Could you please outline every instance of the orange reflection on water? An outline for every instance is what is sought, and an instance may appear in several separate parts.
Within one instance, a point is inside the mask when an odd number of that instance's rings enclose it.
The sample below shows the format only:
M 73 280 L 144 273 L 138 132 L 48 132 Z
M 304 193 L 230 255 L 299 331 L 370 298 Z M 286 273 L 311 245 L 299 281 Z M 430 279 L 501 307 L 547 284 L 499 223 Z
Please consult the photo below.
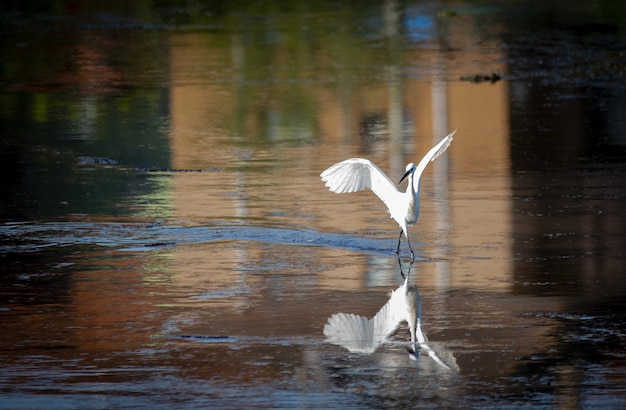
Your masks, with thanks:
M 335 84 L 297 84 L 293 86 L 317 103 L 313 111 L 316 127 L 310 130 L 317 143 L 293 146 L 279 142 L 281 138 L 297 131 L 292 128 L 277 131 L 274 123 L 270 131 L 283 136 L 276 140 L 253 126 L 268 125 L 267 118 L 259 122 L 260 118 L 276 111 L 272 102 L 282 98 L 277 89 L 266 85 L 237 84 L 249 72 L 241 45 L 233 39 L 227 46 L 212 46 L 218 41 L 209 34 L 172 33 L 171 38 L 171 144 L 173 168 L 211 169 L 203 174 L 174 174 L 172 183 L 175 218 L 202 224 L 233 222 L 276 225 L 358 235 L 368 234 L 380 238 L 396 238 L 398 230 L 387 216 L 386 208 L 369 192 L 338 196 L 327 191 L 319 179 L 319 172 L 331 164 L 351 156 L 366 156 L 373 160 L 394 179 L 400 175 L 405 163 L 418 160 L 432 145 L 453 128 L 459 130 L 450 150 L 429 167 L 423 177 L 422 212 L 418 225 L 409 229 L 413 241 L 424 243 L 423 254 L 441 261 L 425 265 L 420 279 L 441 286 L 506 287 L 510 269 L 510 191 L 508 139 L 508 85 L 506 81 L 477 84 L 459 81 L 441 81 L 457 74 L 459 59 L 479 67 L 481 57 L 493 61 L 493 48 L 486 56 L 470 53 L 447 62 L 431 51 L 428 60 L 437 62 L 431 79 L 411 79 L 391 73 L 380 81 L 363 83 L 356 81 L 347 89 Z M 210 70 L 229 73 L 229 81 L 220 84 Z M 351 266 L 361 277 L 367 266 Z M 253 88 L 242 93 L 241 87 Z M 281 79 L 268 79 L 270 84 Z

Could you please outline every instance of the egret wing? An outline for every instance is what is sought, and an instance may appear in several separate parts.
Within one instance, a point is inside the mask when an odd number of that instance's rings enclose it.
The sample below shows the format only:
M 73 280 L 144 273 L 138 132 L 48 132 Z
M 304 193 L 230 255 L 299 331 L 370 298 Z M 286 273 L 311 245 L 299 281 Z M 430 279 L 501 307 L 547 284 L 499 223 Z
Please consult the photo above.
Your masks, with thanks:
M 354 192 L 368 188 L 372 190 L 390 209 L 396 197 L 400 193 L 394 184 L 385 174 L 382 170 L 369 160 L 360 158 L 351 158 L 338 163 L 328 168 L 320 174 L 322 180 L 330 191 L 337 193 L 345 193 Z
M 459 372 L 460 370 L 455 357 L 451 351 L 447 349 L 442 345 L 438 343 L 421 343 L 420 347 L 427 352 L 430 357 L 438 364 L 447 369 L 451 370 L 455 372 Z
M 337 313 L 330 317 L 324 327 L 324 332 L 327 342 L 341 346 L 354 353 L 359 353 L 372 354 L 379 346 L 373 343 L 373 334 L 372 323 L 365 317 L 352 314 L 342 313 Z
M 405 285 L 393 292 L 388 302 L 370 319 L 358 315 L 343 313 L 338 313 L 331 316 L 324 327 L 324 332 L 327 342 L 339 345 L 354 353 L 359 353 L 372 354 L 396 331 L 399 325 L 404 318 L 401 298 L 405 298 Z
M 388 302 L 378 311 L 374 317 L 370 319 L 373 329 L 373 339 L 379 344 L 384 343 L 398 328 L 400 324 L 405 318 L 402 309 L 402 301 L 398 300 L 399 297 L 403 297 L 404 292 L 402 287 L 393 292 Z
M 450 145 L 453 139 L 454 134 L 456 133 L 456 128 L 455 130 L 442 139 L 439 143 L 429 150 L 418 164 L 415 174 L 415 179 L 419 180 L 420 177 L 429 162 L 433 161 L 439 156 L 445 152 Z

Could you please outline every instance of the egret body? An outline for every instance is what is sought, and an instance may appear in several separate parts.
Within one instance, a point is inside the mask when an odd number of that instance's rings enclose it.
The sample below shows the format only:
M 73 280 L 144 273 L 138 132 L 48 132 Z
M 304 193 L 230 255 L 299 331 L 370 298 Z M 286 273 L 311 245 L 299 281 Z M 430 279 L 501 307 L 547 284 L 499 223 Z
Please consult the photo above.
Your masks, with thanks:
M 328 168 L 320 174 L 322 180 L 330 191 L 337 193 L 349 193 L 369 188 L 383 201 L 388 208 L 390 215 L 401 227 L 396 253 L 399 254 L 401 238 L 404 232 L 410 250 L 412 260 L 414 260 L 414 253 L 410 244 L 407 226 L 415 224 L 418 219 L 420 208 L 419 193 L 421 176 L 428 163 L 434 160 L 446 150 L 451 143 L 456 130 L 454 130 L 428 151 L 417 166 L 413 163 L 408 163 L 400 182 L 407 178 L 408 184 L 405 192 L 399 191 L 395 185 L 379 167 L 369 160 L 360 158 L 351 158 L 338 163 Z

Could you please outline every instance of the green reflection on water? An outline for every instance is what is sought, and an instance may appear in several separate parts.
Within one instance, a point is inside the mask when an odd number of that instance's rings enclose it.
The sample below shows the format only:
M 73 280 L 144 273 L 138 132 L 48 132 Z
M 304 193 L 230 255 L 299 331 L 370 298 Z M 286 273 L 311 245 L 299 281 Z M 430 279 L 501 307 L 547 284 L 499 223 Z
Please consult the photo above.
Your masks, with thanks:
M 214 128 L 197 137 L 201 140 L 214 131 L 222 131 L 218 146 L 270 147 L 276 143 L 315 144 L 320 139 L 320 101 L 316 91 L 324 87 L 341 108 L 349 111 L 351 102 L 360 96 L 354 89 L 388 81 L 403 87 L 405 77 L 420 75 L 419 67 L 430 64 L 421 56 L 444 40 L 448 41 L 453 27 L 473 27 L 475 32 L 464 34 L 477 44 L 507 32 L 502 20 L 524 27 L 526 16 L 548 12 L 557 24 L 566 23 L 584 30 L 623 30 L 623 6 L 608 1 L 588 2 L 563 12 L 557 3 L 522 2 L 511 8 L 482 7 L 483 2 L 457 4 L 454 11 L 444 3 L 372 2 L 368 1 L 330 2 L 283 1 L 190 3 L 183 1 L 147 2 L 112 2 L 83 5 L 56 1 L 0 5 L 6 35 L 0 47 L 0 116 L 4 128 L 0 141 L 3 177 L 0 209 L 5 218 L 31 218 L 61 216 L 70 213 L 109 215 L 167 215 L 168 177 L 145 174 L 143 168 L 166 170 L 171 167 L 170 124 L 171 88 L 183 83 L 219 86 L 232 103 L 212 121 Z M 172 39 L 187 34 L 198 34 L 192 45 L 185 78 L 173 79 Z M 118 162 L 117 167 L 85 166 L 77 162 L 81 156 L 107 157 Z M 213 59 L 193 60 L 202 49 Z M 346 132 L 353 141 L 362 137 Z M 131 210 L 119 204 L 132 204 Z M 205 144 L 215 148 L 214 140 Z M 451 44 L 451 50 L 463 45 Z M 212 115 L 199 110 L 198 115 Z
M 319 84 L 369 81 L 371 74 L 361 77 L 340 73 L 352 71 L 352 66 L 373 66 L 376 57 L 369 50 L 368 31 L 377 25 L 379 7 L 366 7 L 355 10 L 349 5 L 278 2 L 240 4 L 234 9 L 220 2 L 190 7 L 153 7 L 147 2 L 138 2 L 130 7 L 115 4 L 67 7 L 65 2 L 30 4 L 16 11 L 9 5 L 2 6 L 8 26 L 13 27 L 2 47 L 0 113 L 6 126 L 1 141 L 3 174 L 1 209 L 3 217 L 9 219 L 49 218 L 73 214 L 120 216 L 163 217 L 169 213 L 169 177 L 145 174 L 144 169 L 169 170 L 171 162 L 170 142 L 169 49 L 170 27 L 194 32 L 199 26 L 209 54 L 223 57 L 211 66 L 190 64 L 191 80 L 213 84 L 226 82 L 225 91 L 233 95 L 234 109 L 217 119 L 236 145 L 261 144 L 289 141 L 312 143 L 316 137 L 317 105 L 312 92 Z M 82 157 L 105 158 L 108 164 L 81 164 Z M 110 159 L 118 164 L 109 166 Z
M 162 182 L 134 169 L 141 167 L 167 169 L 170 160 L 167 119 L 162 107 L 167 107 L 167 93 L 159 89 L 124 94 L 120 99 L 113 96 L 84 96 L 71 93 L 15 93 L 2 95 L 2 115 L 8 127 L 2 137 L 2 199 L 0 203 L 3 217 L 9 219 L 54 217 L 71 214 L 112 215 L 129 215 L 129 211 L 119 206 L 126 198 L 163 188 Z M 86 157 L 106 158 L 118 162 L 116 166 L 101 165 L 80 161 Z

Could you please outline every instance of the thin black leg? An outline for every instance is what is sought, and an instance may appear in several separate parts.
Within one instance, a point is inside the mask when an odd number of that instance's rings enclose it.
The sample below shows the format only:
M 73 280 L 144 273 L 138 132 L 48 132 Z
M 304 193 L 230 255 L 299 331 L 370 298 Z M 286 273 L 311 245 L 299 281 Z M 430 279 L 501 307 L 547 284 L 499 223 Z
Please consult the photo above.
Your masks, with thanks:
M 401 240 L 403 232 L 402 228 L 401 230 L 400 228 L 400 233 L 399 237 L 398 242 L 396 253 L 396 255 L 399 255 L 400 249 Z
M 403 279 L 405 279 L 405 276 L 402 269 L 402 265 L 400 257 L 398 255 L 398 261 L 400 273 Z

